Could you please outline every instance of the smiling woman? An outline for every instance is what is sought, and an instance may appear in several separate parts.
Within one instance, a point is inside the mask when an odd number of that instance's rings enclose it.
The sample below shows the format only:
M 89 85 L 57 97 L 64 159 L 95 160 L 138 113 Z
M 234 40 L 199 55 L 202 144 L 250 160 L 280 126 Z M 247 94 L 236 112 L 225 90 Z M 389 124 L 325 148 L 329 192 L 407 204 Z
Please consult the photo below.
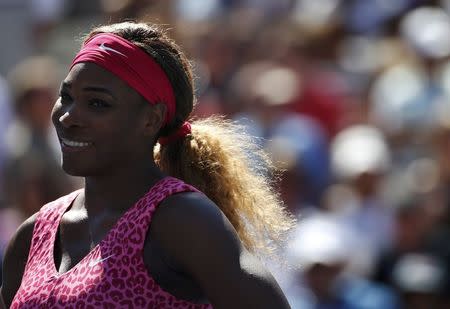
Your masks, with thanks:
M 268 179 L 270 164 L 263 153 L 259 152 L 248 137 L 239 133 L 240 128 L 218 117 L 188 122 L 194 101 L 192 76 L 189 63 L 177 45 L 155 26 L 128 22 L 96 28 L 89 34 L 61 86 L 60 97 L 53 108 L 52 119 L 61 144 L 63 169 L 69 174 L 84 177 L 86 184 L 83 188 L 46 205 L 37 213 L 24 222 L 13 238 L 5 255 L 3 284 L 1 292 L 6 304 L 12 308 L 98 308 L 289 308 L 286 299 L 272 276 L 262 265 L 258 257 L 272 253 L 283 240 L 283 234 L 293 226 L 293 221 L 286 213 Z M 247 153 L 259 154 L 259 162 L 265 162 L 265 166 L 251 167 Z

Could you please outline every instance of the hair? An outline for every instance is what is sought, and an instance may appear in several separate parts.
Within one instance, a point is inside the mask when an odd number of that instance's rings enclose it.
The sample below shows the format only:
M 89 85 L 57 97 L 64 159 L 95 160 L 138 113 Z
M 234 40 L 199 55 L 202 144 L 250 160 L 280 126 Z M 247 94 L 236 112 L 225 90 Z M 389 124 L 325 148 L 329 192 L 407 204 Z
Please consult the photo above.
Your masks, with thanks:
M 156 163 L 163 171 L 192 185 L 201 191 L 218 206 L 235 228 L 245 247 L 250 251 L 257 254 L 271 254 L 283 245 L 287 231 L 293 227 L 295 221 L 287 212 L 274 188 L 275 170 L 267 155 L 262 152 L 251 137 L 243 133 L 243 128 L 222 117 L 212 117 L 191 122 L 192 132 L 186 136 L 163 146 L 157 144 L 154 148 L 154 158 Z M 142 23 L 124 22 L 95 28 L 89 33 L 86 40 L 99 33 L 113 33 L 126 39 L 141 48 L 159 64 L 167 75 L 174 91 L 176 102 L 176 113 L 173 120 L 160 130 L 159 136 L 167 136 L 173 133 L 189 118 L 194 106 L 194 89 L 193 76 L 190 63 L 179 47 L 158 26 Z

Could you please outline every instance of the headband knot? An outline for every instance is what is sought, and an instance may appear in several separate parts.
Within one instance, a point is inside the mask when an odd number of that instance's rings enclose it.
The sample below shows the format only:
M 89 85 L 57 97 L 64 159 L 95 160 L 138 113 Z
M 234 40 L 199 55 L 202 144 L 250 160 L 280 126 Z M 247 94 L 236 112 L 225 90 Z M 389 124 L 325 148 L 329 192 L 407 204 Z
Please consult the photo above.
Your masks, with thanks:
M 191 124 L 188 122 L 184 122 L 182 126 L 176 131 L 172 134 L 168 136 L 160 137 L 158 141 L 160 145 L 166 145 L 176 140 L 183 138 L 192 132 L 191 129 Z

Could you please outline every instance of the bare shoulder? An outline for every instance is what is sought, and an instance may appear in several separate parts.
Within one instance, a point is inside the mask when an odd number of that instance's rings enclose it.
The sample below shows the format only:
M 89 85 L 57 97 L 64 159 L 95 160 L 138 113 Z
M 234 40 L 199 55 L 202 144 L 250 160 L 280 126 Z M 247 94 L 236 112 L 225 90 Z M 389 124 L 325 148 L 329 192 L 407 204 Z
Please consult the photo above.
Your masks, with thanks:
M 33 231 L 37 216 L 37 213 L 36 213 L 23 222 L 19 227 L 11 239 L 5 252 L 3 263 L 3 274 L 1 292 L 6 306 L 9 307 L 20 285 L 28 257 L 28 254 L 30 249 Z
M 4 258 L 4 263 L 15 263 L 16 265 L 20 262 L 23 262 L 23 266 L 25 266 L 26 261 L 31 244 L 32 236 L 37 217 L 37 213 L 36 213 L 23 222 L 16 231 L 10 241 L 7 247 Z M 8 267 L 5 268 L 5 273 L 7 273 Z M 2 281 L 5 283 L 5 280 Z
M 158 210 L 159 212 L 169 214 L 172 212 L 176 212 L 178 214 L 183 214 L 187 215 L 193 212 L 198 215 L 201 214 L 206 215 L 210 215 L 214 214 L 217 215 L 221 214 L 220 208 L 216 204 L 203 194 L 198 192 L 182 192 L 166 197 L 161 203 Z
M 212 249 L 218 246 L 225 246 L 231 244 L 235 247 L 234 250 L 240 250 L 241 244 L 234 228 L 218 206 L 204 195 L 196 192 L 184 192 L 167 197 L 159 206 L 153 217 L 151 228 L 155 231 L 154 235 L 161 242 L 171 247 L 176 246 L 171 249 L 183 252 L 186 250 L 203 250 L 207 248 Z M 190 241 L 189 245 L 186 241 Z
M 200 225 L 200 227 L 208 227 L 217 226 L 214 224 L 224 220 L 228 221 L 225 216 L 217 205 L 203 194 L 196 192 L 184 192 L 172 195 L 163 200 L 155 214 L 154 220 L 158 221 L 159 219 L 169 220 L 183 225 L 181 226 L 190 225 Z
M 158 241 L 164 252 L 175 264 L 178 270 L 191 277 L 202 289 L 214 308 L 288 308 L 287 302 L 281 290 L 271 274 L 253 254 L 246 250 L 239 238 L 236 230 L 218 206 L 201 193 L 191 192 L 186 192 L 171 196 L 163 201 L 155 213 L 150 228 L 150 236 Z

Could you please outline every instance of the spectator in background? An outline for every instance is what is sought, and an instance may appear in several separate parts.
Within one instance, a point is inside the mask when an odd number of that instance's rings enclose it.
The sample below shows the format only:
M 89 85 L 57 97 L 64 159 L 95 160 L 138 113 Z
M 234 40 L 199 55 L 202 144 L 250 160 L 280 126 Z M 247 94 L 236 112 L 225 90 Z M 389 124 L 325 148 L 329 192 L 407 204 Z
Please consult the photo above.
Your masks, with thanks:
M 281 177 L 282 181 L 280 187 L 281 196 L 287 207 L 297 218 L 301 218 L 317 208 L 320 204 L 320 200 L 323 193 L 331 181 L 330 176 L 327 136 L 324 130 L 316 120 L 307 116 L 293 114 L 285 116 L 281 121 L 275 123 L 271 129 L 271 133 L 265 145 L 266 150 L 270 153 L 274 161 L 280 168 L 283 172 Z
M 430 195 L 415 193 L 410 191 L 404 186 L 402 186 L 404 197 L 398 201 L 392 202 L 395 212 L 394 230 L 395 230 L 392 248 L 384 253 L 380 256 L 376 270 L 373 277 L 378 281 L 388 284 L 392 284 L 391 279 L 393 267 L 402 256 L 409 253 L 418 253 L 427 251 L 427 240 L 433 228 L 433 222 L 429 207 L 430 205 Z M 407 194 L 404 193 L 406 190 Z
M 44 48 L 48 42 L 49 33 L 61 18 L 67 5 L 70 0 L 0 0 L 0 28 L 3 29 L 0 33 L 0 40 L 3 42 L 2 47 L 2 57 L 0 60 L 0 75 L 6 75 L 18 63 L 25 58 Z
M 5 203 L 19 211 L 23 219 L 35 212 L 44 204 L 61 195 L 73 189 L 76 183 L 74 178 L 69 178 L 59 168 L 60 157 L 57 151 L 57 139 L 51 124 L 49 115 L 56 97 L 58 79 L 60 75 L 59 64 L 52 58 L 39 56 L 26 59 L 15 67 L 8 76 L 8 80 L 11 86 L 13 101 L 14 120 L 10 123 L 4 134 L 7 157 L 3 171 Z
M 356 125 L 347 128 L 336 135 L 330 148 L 332 170 L 339 185 L 344 186 L 348 189 L 348 194 L 337 203 L 338 197 L 333 194 L 340 191 L 334 191 L 332 186 L 328 191 L 330 195 L 324 197 L 324 208 L 331 212 L 360 239 L 360 243 L 363 247 L 359 248 L 361 252 L 361 271 L 367 275 L 372 272 L 374 264 L 381 253 L 391 247 L 393 239 L 393 212 L 391 207 L 387 202 L 382 190 L 383 184 L 390 165 L 390 151 L 382 133 L 377 128 L 365 125 Z
M 6 246 L 14 232 L 16 230 L 22 219 L 18 211 L 11 207 L 7 207 L 5 194 L 3 186 L 4 182 L 3 176 L 0 172 L 0 259 L 1 261 Z M 5 80 L 0 75 L 0 132 L 5 132 L 6 129 L 11 120 L 11 114 L 10 110 L 11 104 L 8 86 Z M 0 133 L 0 171 L 3 170 L 6 158 L 5 135 Z M 0 265 L 0 275 L 2 270 Z M 0 283 L 1 285 L 1 278 Z
M 437 309 L 441 309 L 448 308 L 448 295 L 444 295 L 446 283 L 449 279 L 446 273 L 445 264 L 436 256 L 428 254 L 406 254 L 399 259 L 395 265 L 391 276 L 392 284 L 398 291 L 401 298 L 401 302 L 402 308 L 413 309 L 426 309 L 430 308 Z
M 78 185 L 74 178 L 68 178 L 59 168 L 59 156 L 56 151 L 57 140 L 51 125 L 49 114 L 56 98 L 56 89 L 59 76 L 58 63 L 49 57 L 31 57 L 18 64 L 8 76 L 8 81 L 11 88 L 12 98 L 10 108 L 14 117 L 11 121 L 0 123 L 6 127 L 1 132 L 2 148 L 0 170 L 1 174 L 0 181 L 1 189 L 0 204 L 0 253 L 2 253 L 13 234 L 23 220 L 35 212 L 44 204 L 73 189 Z M 4 112 L 1 116 L 5 117 L 8 113 Z
M 352 231 L 340 223 L 334 217 L 324 213 L 315 213 L 303 218 L 293 236 L 288 248 L 287 255 L 289 261 L 294 270 L 285 284 L 286 294 L 293 309 L 394 309 L 399 308 L 395 294 L 385 286 L 375 284 L 360 276 L 350 271 L 350 267 L 359 251 L 355 244 L 355 236 Z
M 297 216 L 305 208 L 317 206 L 324 188 L 328 185 L 330 178 L 327 145 L 328 139 L 326 131 L 317 120 L 306 115 L 298 115 L 290 110 L 290 103 L 302 92 L 300 77 L 294 69 L 275 63 L 277 62 L 255 62 L 243 67 L 236 75 L 231 82 L 235 98 L 240 104 L 241 112 L 235 114 L 234 119 L 245 126 L 250 134 L 259 138 L 259 142 L 269 153 L 284 172 L 281 191 L 284 202 L 293 214 Z

